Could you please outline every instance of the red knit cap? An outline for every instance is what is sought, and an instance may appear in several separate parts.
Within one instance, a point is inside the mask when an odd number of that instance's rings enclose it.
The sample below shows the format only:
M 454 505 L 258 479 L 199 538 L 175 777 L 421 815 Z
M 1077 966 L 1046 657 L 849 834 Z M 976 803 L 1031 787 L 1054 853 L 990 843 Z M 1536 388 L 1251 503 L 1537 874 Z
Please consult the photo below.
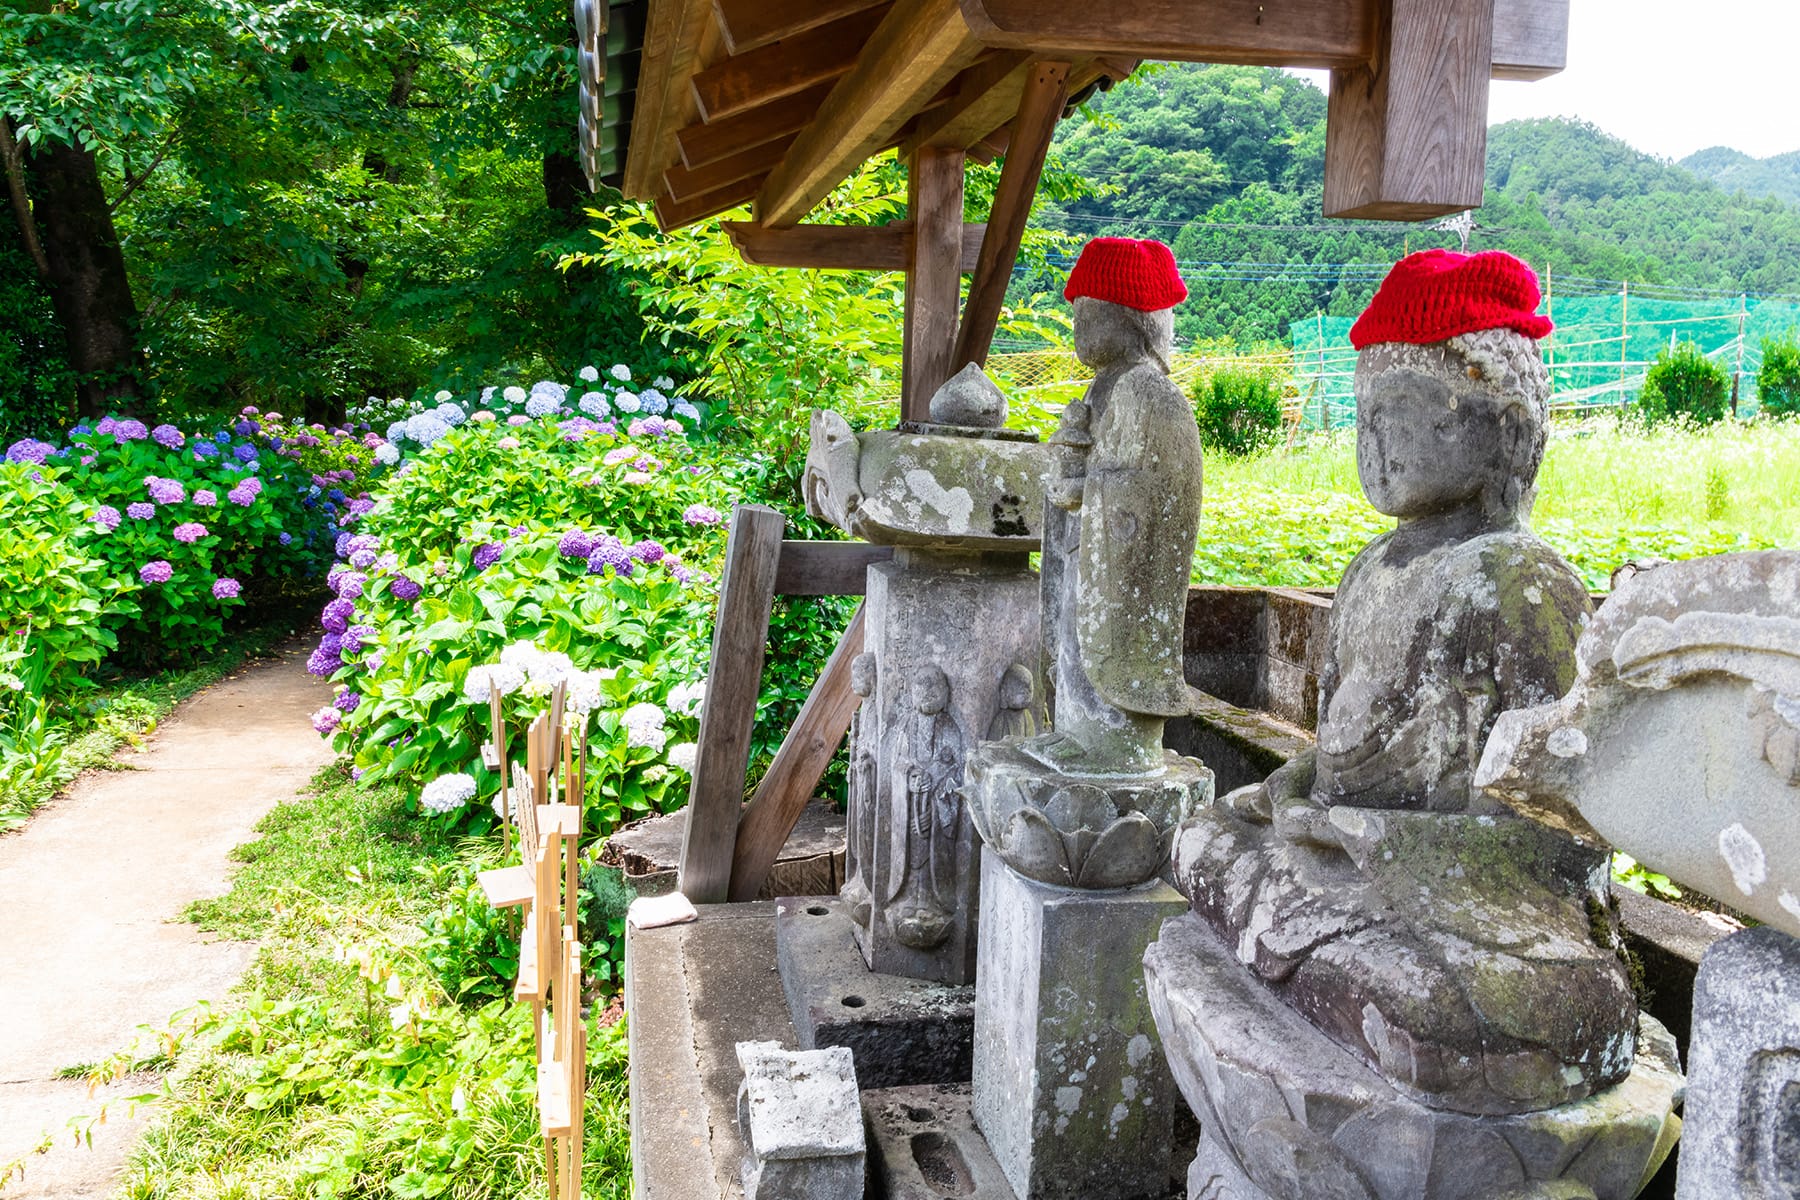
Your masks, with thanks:
M 1089 297 L 1150 313 L 1173 307 L 1187 298 L 1189 292 L 1183 283 L 1170 248 L 1157 240 L 1102 237 L 1091 240 L 1083 249 L 1065 287 L 1064 296 L 1069 302 L 1081 297 Z
M 1431 249 L 1407 256 L 1394 265 L 1367 308 L 1350 329 L 1350 341 L 1356 349 L 1388 342 L 1427 344 L 1486 329 L 1507 328 L 1535 339 L 1544 337 L 1554 328 L 1550 319 L 1536 313 L 1541 294 L 1535 273 L 1520 259 L 1501 251 L 1485 251 L 1471 255 L 1443 249 Z

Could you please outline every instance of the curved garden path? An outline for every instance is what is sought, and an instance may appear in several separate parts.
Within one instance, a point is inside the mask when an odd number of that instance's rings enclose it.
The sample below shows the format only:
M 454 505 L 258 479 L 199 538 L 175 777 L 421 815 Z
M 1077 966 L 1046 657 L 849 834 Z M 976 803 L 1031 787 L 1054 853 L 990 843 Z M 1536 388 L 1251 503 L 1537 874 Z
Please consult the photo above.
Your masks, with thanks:
M 143 1118 L 127 1119 L 122 1107 L 93 1129 L 91 1150 L 73 1145 L 69 1118 L 96 1113 L 109 1096 L 134 1095 L 156 1086 L 140 1077 L 90 1096 L 84 1082 L 56 1079 L 59 1069 L 100 1060 L 129 1044 L 139 1024 L 157 1024 L 200 998 L 222 999 L 252 959 L 254 945 L 215 939 L 179 919 L 189 901 L 225 892 L 232 866 L 228 856 L 269 809 L 294 795 L 331 758 L 328 746 L 311 730 L 307 716 L 329 698 L 328 686 L 304 672 L 306 648 L 295 642 L 186 701 L 139 749 L 119 756 L 123 771 L 91 771 L 16 834 L 0 839 L 0 1169 L 52 1134 L 54 1150 L 28 1158 L 25 1177 L 3 1188 L 6 1200 L 107 1196 Z

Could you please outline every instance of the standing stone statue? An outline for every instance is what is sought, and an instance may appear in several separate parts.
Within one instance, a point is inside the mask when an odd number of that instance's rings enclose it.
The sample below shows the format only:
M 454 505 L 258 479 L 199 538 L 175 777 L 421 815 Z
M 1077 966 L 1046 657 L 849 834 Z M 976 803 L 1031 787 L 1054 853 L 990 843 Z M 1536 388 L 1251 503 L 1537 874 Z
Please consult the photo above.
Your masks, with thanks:
M 1009 666 L 1001 679 L 998 710 L 988 728 L 986 740 L 994 741 L 1035 736 L 1043 725 L 1034 673 L 1022 663 L 1014 663 Z
M 886 901 L 896 910 L 892 920 L 897 935 L 904 944 L 923 951 L 938 945 L 948 933 L 955 908 L 955 891 L 959 865 L 958 843 L 962 820 L 961 788 L 967 741 L 950 709 L 950 686 L 942 668 L 926 663 L 914 669 L 908 682 L 905 718 L 905 821 L 889 826 L 892 861 L 904 867 L 891 873 Z
M 1374 1097 L 1391 1089 L 1390 1131 L 1411 1126 L 1429 1145 L 1462 1114 L 1496 1118 L 1553 1109 L 1566 1115 L 1585 1098 L 1611 1096 L 1644 1057 L 1664 1066 L 1663 1032 L 1639 1053 L 1639 1019 L 1607 896 L 1608 853 L 1507 811 L 1471 786 L 1484 743 L 1502 710 L 1545 703 L 1575 680 L 1574 644 L 1591 605 L 1579 578 L 1526 524 L 1547 430 L 1548 379 L 1534 341 L 1548 332 L 1534 275 L 1511 255 L 1428 251 L 1400 261 L 1356 324 L 1357 464 L 1365 495 L 1399 524 L 1356 556 L 1338 589 L 1320 690 L 1317 750 L 1193 817 L 1175 838 L 1175 877 L 1194 914 L 1170 925 L 1146 957 L 1159 1028 L 1206 1133 L 1189 1186 L 1236 1200 L 1260 1200 L 1302 1158 L 1312 1163 L 1319 1195 L 1438 1198 L 1418 1170 L 1379 1165 L 1384 1139 L 1307 1126 L 1330 1102 L 1249 1133 L 1264 1109 L 1212 1093 L 1223 1061 L 1279 1090 L 1320 1090 L 1355 1108 L 1383 1109 Z M 1510 1152 L 1498 1178 L 1553 1179 L 1569 1165 L 1547 1141 L 1537 1152 Z M 1649 1090 L 1640 1158 L 1618 1165 L 1635 1182 L 1657 1144 L 1670 1098 Z M 1324 1035 L 1310 1051 L 1304 1037 L 1243 1040 L 1285 1008 Z M 1599 1102 L 1553 1127 L 1590 1134 L 1619 1115 Z M 1367 1067 L 1367 1076 L 1324 1066 L 1341 1048 Z M 1361 1179 L 1364 1191 L 1326 1191 L 1339 1176 Z
M 853 717 L 849 738 L 851 761 L 848 782 L 846 812 L 846 880 L 841 896 L 854 921 L 859 925 L 867 926 L 871 909 L 869 877 L 873 864 L 876 792 L 877 785 L 876 738 L 868 727 L 874 723 L 859 706 Z M 851 662 L 851 689 L 864 702 L 875 694 L 876 682 L 875 655 L 866 652 L 856 656 Z

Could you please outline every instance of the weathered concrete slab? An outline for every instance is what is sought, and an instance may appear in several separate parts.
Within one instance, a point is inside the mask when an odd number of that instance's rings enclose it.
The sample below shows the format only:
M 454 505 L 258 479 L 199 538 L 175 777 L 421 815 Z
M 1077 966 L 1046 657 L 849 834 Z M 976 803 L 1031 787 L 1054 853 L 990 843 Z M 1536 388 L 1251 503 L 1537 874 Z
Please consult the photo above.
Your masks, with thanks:
M 637 1200 L 741 1200 L 744 1194 L 740 1171 L 745 1146 L 737 1125 L 737 1094 L 742 1075 L 735 1052 L 739 1041 L 771 1041 L 798 1048 L 775 973 L 774 904 L 760 903 L 701 906 L 697 922 L 648 930 L 628 929 L 626 937 L 626 1003 L 629 1033 L 633 1175 Z
M 865 1091 L 861 1097 L 870 1137 L 871 1195 L 887 1200 L 1015 1200 L 1012 1190 L 972 1117 L 970 1085 L 927 1085 Z
M 950 985 L 869 971 L 856 945 L 851 920 L 840 900 L 789 896 L 777 902 L 774 922 L 780 981 L 800 1046 L 810 1049 L 844 1045 L 854 1052 L 858 1080 L 864 1088 L 886 1088 L 912 1084 L 965 1082 L 971 1077 L 974 985 Z
M 744 1077 L 739 1089 L 738 1124 L 748 1150 L 744 1161 L 743 1180 L 747 1200 L 863 1200 L 865 1176 L 865 1138 L 853 1058 L 845 1047 L 794 1052 L 772 1042 L 739 1042 L 736 1053 Z

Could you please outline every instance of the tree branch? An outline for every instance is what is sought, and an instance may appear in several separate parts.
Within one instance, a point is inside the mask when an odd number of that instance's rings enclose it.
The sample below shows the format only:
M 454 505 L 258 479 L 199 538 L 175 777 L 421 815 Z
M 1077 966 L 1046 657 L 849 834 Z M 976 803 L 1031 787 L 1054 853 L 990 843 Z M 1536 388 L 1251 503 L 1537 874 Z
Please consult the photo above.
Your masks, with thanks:
M 13 209 L 24 245 L 35 266 L 40 280 L 48 280 L 50 272 L 48 261 L 40 242 L 24 179 L 20 148 L 15 140 L 10 117 L 0 116 L 0 159 L 4 159 L 4 167 Z
M 126 201 L 150 176 L 165 158 L 174 139 L 175 131 L 171 130 L 165 137 L 149 165 L 140 173 L 133 178 L 128 170 L 124 171 L 125 186 L 118 198 L 111 203 L 108 210 L 109 215 L 115 214 Z

